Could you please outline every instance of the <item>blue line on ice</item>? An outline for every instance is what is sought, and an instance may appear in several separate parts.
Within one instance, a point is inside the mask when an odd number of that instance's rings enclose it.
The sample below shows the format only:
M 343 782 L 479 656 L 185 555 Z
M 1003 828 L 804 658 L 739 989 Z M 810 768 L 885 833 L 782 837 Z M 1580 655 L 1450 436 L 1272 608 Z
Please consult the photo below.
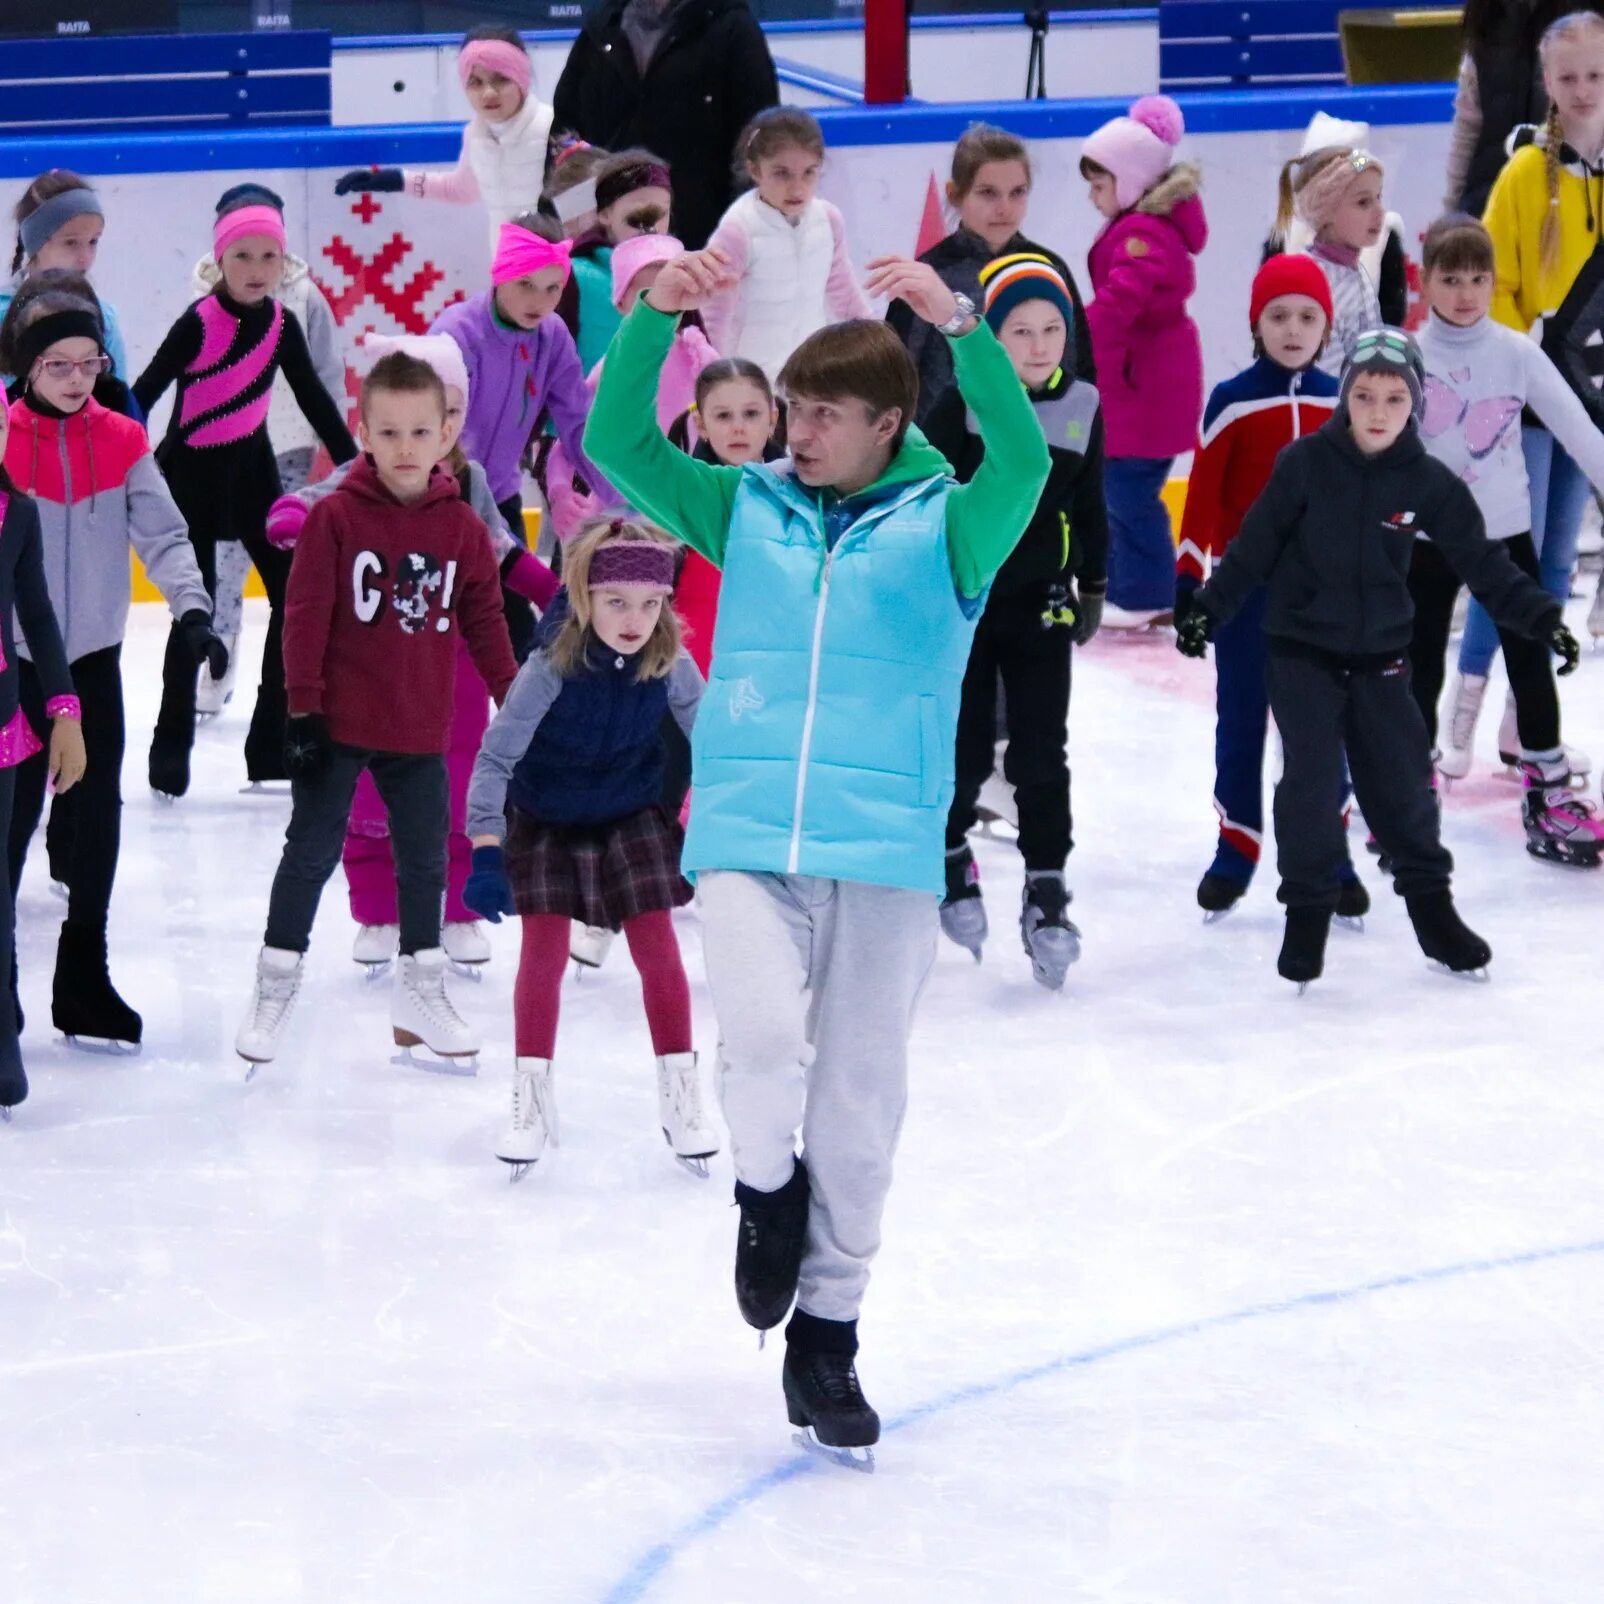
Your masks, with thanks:
M 883 1436 L 899 1432 L 947 1411 L 1008 1393 L 1024 1385 L 1135 1352 L 1275 1316 L 1356 1302 L 1375 1294 L 1573 1258 L 1604 1254 L 1604 1239 L 1404 1272 L 1350 1286 L 1252 1305 L 1194 1321 L 1142 1333 L 1051 1359 L 992 1380 L 959 1388 L 910 1409 L 883 1425 Z M 771 1491 L 811 1472 L 830 1474 L 814 1456 L 798 1451 L 783 1463 L 754 1478 L 691 1518 L 667 1539 L 643 1555 L 605 1594 L 605 1604 L 631 1604 L 641 1598 L 687 1546 L 714 1532 Z

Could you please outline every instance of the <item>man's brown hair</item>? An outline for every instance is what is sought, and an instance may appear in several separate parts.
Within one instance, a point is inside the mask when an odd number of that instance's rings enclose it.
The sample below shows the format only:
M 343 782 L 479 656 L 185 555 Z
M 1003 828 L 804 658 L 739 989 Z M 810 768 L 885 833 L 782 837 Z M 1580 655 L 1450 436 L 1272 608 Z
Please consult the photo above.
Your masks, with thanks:
M 443 421 L 446 409 L 445 387 L 436 371 L 426 363 L 403 352 L 396 351 L 386 355 L 376 362 L 362 382 L 360 401 L 362 415 L 366 419 L 371 396 L 379 391 L 420 394 L 432 394 L 438 403 Z
M 1492 272 L 1496 269 L 1492 236 L 1481 221 L 1465 213 L 1451 213 L 1439 219 L 1428 228 L 1422 243 L 1422 270 L 1425 275 L 1435 271 L 1452 272 Z
M 901 409 L 901 422 L 891 443 L 894 454 L 900 448 L 913 417 L 918 393 L 918 375 L 904 345 L 888 324 L 879 320 L 858 319 L 827 326 L 807 338 L 790 356 L 779 375 L 777 388 L 784 397 L 836 402 L 857 399 L 877 418 L 893 408 Z

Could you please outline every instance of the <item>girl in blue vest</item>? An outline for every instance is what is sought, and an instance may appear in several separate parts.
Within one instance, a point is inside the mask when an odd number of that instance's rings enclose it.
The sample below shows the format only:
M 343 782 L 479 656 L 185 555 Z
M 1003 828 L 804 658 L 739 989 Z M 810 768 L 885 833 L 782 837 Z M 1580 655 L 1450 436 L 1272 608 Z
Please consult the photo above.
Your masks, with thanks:
M 492 922 L 514 912 L 522 918 L 522 950 L 515 990 L 516 1061 L 510 1122 L 495 1150 L 517 1179 L 559 1135 L 551 1077 L 562 977 L 569 954 L 571 922 L 623 931 L 641 978 L 658 1070 L 660 1124 L 675 1156 L 701 1176 L 718 1144 L 704 1116 L 691 1030 L 689 990 L 670 914 L 691 895 L 680 873 L 680 829 L 661 804 L 664 758 L 659 724 L 670 711 L 688 735 L 702 693 L 703 676 L 681 646 L 679 626 L 671 605 L 677 545 L 652 527 L 617 518 L 590 522 L 565 549 L 566 587 L 541 619 L 534 648 L 485 736 L 468 789 L 468 830 L 473 842 L 472 870 L 463 893 L 466 905 Z
M 859 1456 L 878 1439 L 879 1423 L 855 1376 L 856 1321 L 878 1240 L 906 1098 L 910 1017 L 934 959 L 958 709 L 974 631 L 992 580 L 1030 520 L 1050 472 L 1046 441 L 1005 349 L 929 265 L 889 257 L 870 264 L 869 294 L 901 299 L 950 341 L 958 384 L 986 448 L 970 483 L 955 485 L 947 461 L 910 425 L 918 379 L 903 344 L 883 321 L 836 323 L 807 337 L 782 368 L 790 457 L 778 463 L 706 464 L 674 451 L 656 424 L 656 378 L 681 316 L 729 284 L 730 262 L 712 247 L 668 262 L 615 337 L 589 419 L 585 443 L 599 469 L 645 513 L 723 570 L 710 682 L 693 740 L 693 792 L 685 870 L 698 872 L 707 970 L 720 1022 L 720 1086 L 738 1184 L 737 1300 L 748 1323 L 768 1330 L 791 1311 L 782 1381 L 790 1420 L 829 1452 Z

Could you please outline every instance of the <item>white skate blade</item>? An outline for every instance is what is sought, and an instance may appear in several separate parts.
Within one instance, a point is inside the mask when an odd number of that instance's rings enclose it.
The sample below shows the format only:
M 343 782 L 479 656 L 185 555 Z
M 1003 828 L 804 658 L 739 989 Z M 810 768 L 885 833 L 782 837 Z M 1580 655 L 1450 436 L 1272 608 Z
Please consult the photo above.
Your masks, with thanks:
M 1362 934 L 1365 929 L 1365 920 L 1364 916 L 1351 917 L 1339 915 L 1333 915 L 1333 925 L 1357 934 Z
M 398 1044 L 401 1050 L 390 1059 L 393 1065 L 435 1074 L 459 1078 L 475 1077 L 478 1072 L 478 1051 L 456 1055 L 438 1055 L 421 1042 Z M 413 1047 L 421 1047 L 426 1056 L 421 1059 L 413 1056 Z
M 239 788 L 238 795 L 257 795 L 289 798 L 292 794 L 290 782 L 274 782 L 252 781 Z
M 1455 970 L 1438 960 L 1428 959 L 1428 964 L 1431 969 L 1453 980 L 1477 984 L 1490 984 L 1490 974 L 1485 966 L 1469 970 Z
M 142 1044 L 125 1042 L 112 1038 L 101 1038 L 64 1033 L 59 1040 L 65 1045 L 79 1052 L 100 1056 L 133 1058 L 141 1055 Z
M 814 1455 L 845 1469 L 872 1475 L 875 1469 L 874 1451 L 871 1447 L 852 1448 L 848 1447 L 831 1447 L 820 1442 L 812 1425 L 793 1433 L 793 1441 L 796 1446 Z
M 246 1059 L 242 1061 L 246 1064 L 244 1079 L 244 1084 L 249 1085 L 255 1078 L 264 1061 Z
M 12 1108 L 9 1106 L 0 1107 L 0 1124 L 10 1124 L 12 1121 Z
M 369 983 L 375 982 L 389 975 L 393 969 L 394 959 L 385 959 L 373 962 L 359 961 L 359 965 L 364 971 L 364 980 Z
M 534 1167 L 535 1160 L 521 1160 L 501 1158 L 498 1154 L 498 1160 L 510 1167 L 509 1184 L 514 1185 L 521 1181 L 530 1169 Z
M 468 963 L 451 958 L 448 962 L 449 970 L 459 978 L 482 984 L 487 960 Z
M 1203 915 L 1203 923 L 1207 926 L 1221 922 L 1230 916 L 1235 910 L 1235 905 L 1225 908 L 1205 911 Z

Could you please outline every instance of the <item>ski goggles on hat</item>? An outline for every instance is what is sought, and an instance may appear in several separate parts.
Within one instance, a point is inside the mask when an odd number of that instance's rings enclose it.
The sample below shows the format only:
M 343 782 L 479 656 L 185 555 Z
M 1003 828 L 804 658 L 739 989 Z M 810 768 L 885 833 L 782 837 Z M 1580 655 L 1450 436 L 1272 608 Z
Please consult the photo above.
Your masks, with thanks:
M 1386 361 L 1413 366 L 1418 360 L 1418 352 L 1413 341 L 1406 334 L 1390 329 L 1379 329 L 1364 332 L 1359 336 L 1350 360 L 1353 365 L 1371 361 Z

